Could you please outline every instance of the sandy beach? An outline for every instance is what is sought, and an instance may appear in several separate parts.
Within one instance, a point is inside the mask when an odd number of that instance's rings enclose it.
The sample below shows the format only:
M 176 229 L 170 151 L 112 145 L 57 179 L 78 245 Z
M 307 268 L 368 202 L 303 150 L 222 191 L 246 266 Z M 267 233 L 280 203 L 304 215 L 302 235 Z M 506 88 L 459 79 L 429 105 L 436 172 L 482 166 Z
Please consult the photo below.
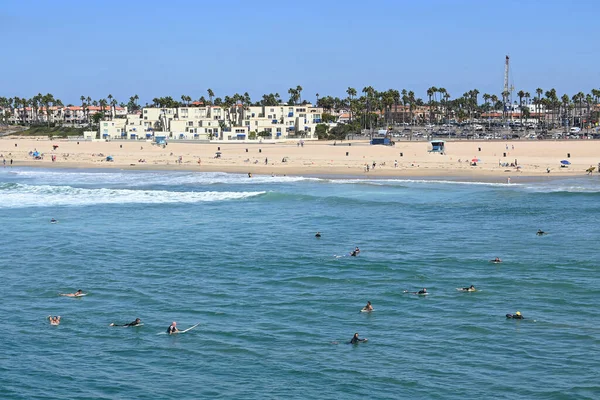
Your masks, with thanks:
M 169 142 L 165 148 L 145 141 L 75 141 L 63 139 L 5 137 L 0 140 L 0 153 L 6 160 L 6 168 L 13 159 L 13 166 L 35 166 L 47 168 L 109 168 L 151 170 L 176 170 L 286 175 L 308 175 L 397 177 L 462 177 L 466 178 L 505 181 L 510 177 L 561 176 L 578 176 L 586 174 L 586 169 L 600 163 L 600 142 L 589 140 L 543 141 L 447 141 L 445 154 L 428 152 L 431 147 L 428 142 L 397 142 L 395 146 L 371 146 L 366 141 L 336 142 L 305 142 L 302 147 L 295 143 L 215 143 L 205 144 Z M 560 160 L 567 160 L 572 163 L 566 168 L 561 167 Z M 36 159 L 30 154 L 36 151 L 43 155 L 43 159 Z M 478 159 L 476 166 L 471 165 L 473 159 Z M 515 161 L 520 168 L 510 167 Z M 111 155 L 114 161 L 105 161 Z

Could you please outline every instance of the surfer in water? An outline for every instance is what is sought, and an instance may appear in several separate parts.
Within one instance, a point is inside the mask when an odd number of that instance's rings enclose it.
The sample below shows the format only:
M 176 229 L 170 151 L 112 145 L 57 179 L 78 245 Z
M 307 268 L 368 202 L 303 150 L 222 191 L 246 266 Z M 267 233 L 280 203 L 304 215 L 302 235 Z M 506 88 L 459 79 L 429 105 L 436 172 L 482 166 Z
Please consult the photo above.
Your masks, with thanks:
M 475 289 L 474 285 L 469 286 L 471 287 L 464 287 L 459 289 L 462 291 L 472 292 L 476 291 L 476 287 Z
M 518 311 L 514 314 L 506 314 L 506 318 L 511 319 L 525 319 L 522 315 L 520 311 Z
M 359 253 L 360 255 L 360 250 L 357 246 L 350 254 L 350 256 L 354 256 L 355 258 Z
M 404 290 L 404 293 L 406 293 L 418 295 L 427 295 L 428 293 L 426 288 L 422 288 L 424 289 L 417 291 L 413 292 L 407 291 L 409 290 Z
M 51 218 L 50 223 L 54 223 L 58 222 L 55 218 Z
M 367 306 L 364 306 L 362 310 L 365 311 L 373 311 L 373 308 L 370 301 L 368 301 L 366 305 Z
M 358 343 L 367 341 L 367 339 L 365 338 L 363 339 L 359 338 L 359 334 L 357 333 L 355 333 L 353 337 L 348 343 L 351 344 L 358 344 Z
M 48 318 L 50 322 L 51 325 L 59 325 L 61 317 L 59 316 L 48 316 Z
M 541 236 L 545 235 L 547 233 L 545 232 L 540 229 L 539 228 L 536 234 L 536 235 Z
M 495 257 L 495 259 L 491 260 L 491 262 L 496 263 L 501 263 L 502 261 L 499 257 Z
M 315 235 L 316 238 L 321 238 L 321 236 L 320 232 L 317 232 Z
M 136 318 L 135 321 L 126 324 L 120 325 L 118 325 L 114 323 L 112 323 L 108 326 L 117 326 L 128 327 L 132 327 L 137 326 L 141 324 L 141 320 L 140 318 Z
M 172 324 L 168 327 L 167 332 L 169 334 L 171 334 L 179 332 L 179 331 L 176 326 L 176 322 L 172 322 Z
M 59 294 L 61 295 L 59 296 L 74 297 L 78 297 L 83 295 L 81 288 L 74 293 Z

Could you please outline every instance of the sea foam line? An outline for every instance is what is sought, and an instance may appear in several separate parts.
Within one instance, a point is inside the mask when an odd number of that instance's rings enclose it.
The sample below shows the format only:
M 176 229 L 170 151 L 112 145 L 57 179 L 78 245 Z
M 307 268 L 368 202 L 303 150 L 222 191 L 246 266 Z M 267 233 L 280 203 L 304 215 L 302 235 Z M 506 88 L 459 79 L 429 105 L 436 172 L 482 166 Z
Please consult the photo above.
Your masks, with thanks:
M 237 200 L 263 195 L 266 191 L 238 192 L 200 191 L 192 191 L 178 192 L 162 190 L 142 190 L 101 188 L 97 189 L 79 188 L 68 186 L 56 186 L 42 185 L 38 186 L 23 184 L 1 184 L 0 189 L 0 208 L 19 208 L 35 206 L 39 207 L 60 206 L 66 206 L 70 205 L 79 206 L 103 204 L 117 204 L 138 203 L 142 204 L 191 203 Z

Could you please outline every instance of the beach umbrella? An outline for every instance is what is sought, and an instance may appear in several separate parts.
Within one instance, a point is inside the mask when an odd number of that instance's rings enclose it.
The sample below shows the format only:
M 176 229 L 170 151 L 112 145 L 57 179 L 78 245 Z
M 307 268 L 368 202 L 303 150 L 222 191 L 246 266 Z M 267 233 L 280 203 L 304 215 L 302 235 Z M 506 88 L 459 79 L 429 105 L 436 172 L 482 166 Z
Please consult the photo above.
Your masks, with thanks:
M 571 164 L 570 161 L 566 160 L 561 160 L 560 163 L 564 165 L 569 165 Z
M 470 161 L 475 162 L 480 162 L 481 160 L 477 158 L 474 158 Z

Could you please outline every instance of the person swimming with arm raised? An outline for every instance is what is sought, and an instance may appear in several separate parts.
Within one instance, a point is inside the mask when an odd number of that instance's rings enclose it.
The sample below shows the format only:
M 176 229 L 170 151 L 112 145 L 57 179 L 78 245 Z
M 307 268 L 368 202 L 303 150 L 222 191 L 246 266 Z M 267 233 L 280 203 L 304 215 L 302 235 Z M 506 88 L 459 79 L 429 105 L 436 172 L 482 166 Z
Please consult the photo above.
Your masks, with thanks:
M 132 327 L 141 325 L 141 320 L 140 318 L 136 318 L 135 321 L 126 324 L 120 325 L 113 323 L 112 322 L 109 326 L 128 327 Z
M 357 344 L 361 342 L 365 342 L 369 339 L 366 338 L 362 338 L 364 339 L 359 338 L 359 334 L 357 333 L 355 333 L 353 337 L 348 343 L 349 344 Z
M 359 253 L 360 255 L 360 249 L 358 247 L 354 247 L 356 248 L 351 252 L 350 251 L 350 256 L 354 256 L 355 258 Z
M 56 316 L 52 317 L 51 315 L 47 317 L 49 320 L 51 325 L 55 325 L 55 326 L 60 324 L 61 317 L 60 316 Z

